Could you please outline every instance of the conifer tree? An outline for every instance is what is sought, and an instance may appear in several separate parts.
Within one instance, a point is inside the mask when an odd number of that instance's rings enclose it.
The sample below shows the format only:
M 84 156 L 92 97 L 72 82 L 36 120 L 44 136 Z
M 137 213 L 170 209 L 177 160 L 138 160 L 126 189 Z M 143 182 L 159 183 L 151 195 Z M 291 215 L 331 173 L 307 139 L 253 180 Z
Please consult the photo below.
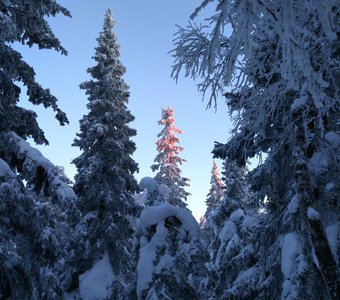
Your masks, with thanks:
M 250 195 L 246 181 L 246 168 L 240 167 L 233 161 L 226 159 L 223 164 L 224 197 L 219 201 L 214 209 L 208 214 L 207 221 L 205 228 L 205 238 L 208 239 L 207 244 L 210 254 L 210 266 L 209 270 L 211 275 L 209 279 L 209 286 L 216 299 L 227 299 L 232 296 L 231 289 L 240 272 L 251 264 L 253 257 L 253 253 L 250 239 L 253 232 L 254 220 L 254 214 L 247 209 L 247 203 Z
M 35 79 L 34 69 L 25 62 L 20 53 L 13 49 L 12 43 L 17 42 L 30 47 L 34 45 L 41 49 L 53 49 L 66 55 L 66 51 L 54 35 L 46 19 L 47 16 L 54 16 L 59 13 L 70 16 L 69 12 L 55 1 L 23 1 L 9 0 L 0 2 L 0 132 L 0 249 L 0 299 L 55 299 L 61 297 L 62 289 L 58 276 L 64 254 L 65 238 L 68 234 L 70 224 L 77 221 L 77 211 L 74 205 L 75 195 L 65 179 L 60 176 L 60 170 L 27 143 L 25 139 L 32 138 L 36 144 L 49 144 L 38 124 L 36 112 L 19 106 L 19 99 L 21 92 L 18 82 L 22 84 L 27 90 L 28 101 L 34 104 L 52 108 L 56 113 L 56 117 L 61 125 L 68 123 L 65 113 L 61 111 L 57 104 L 57 100 L 48 89 L 42 88 Z
M 181 176 L 181 171 L 180 166 L 186 160 L 178 156 L 179 154 L 184 149 L 176 144 L 180 142 L 176 134 L 183 134 L 175 125 L 174 112 L 173 108 L 167 108 L 162 110 L 162 118 L 158 123 L 164 127 L 158 135 L 159 138 L 156 143 L 158 152 L 158 154 L 155 159 L 155 164 L 150 167 L 154 171 L 159 170 L 155 177 L 155 178 L 159 184 L 165 184 L 170 190 L 169 200 L 170 204 L 180 207 L 186 207 L 187 205 L 186 200 L 189 193 L 185 191 L 185 187 L 189 186 L 188 179 Z
M 340 134 L 339 121 L 339 56 L 338 45 L 340 30 L 339 21 L 339 7 L 335 0 L 315 1 L 221 1 L 203 1 L 192 17 L 196 16 L 207 4 L 215 2 L 217 13 L 210 18 L 211 33 L 203 26 L 180 28 L 175 53 L 174 77 L 184 67 L 187 75 L 195 77 L 202 76 L 203 80 L 199 87 L 204 92 L 211 90 L 210 105 L 218 95 L 224 94 L 235 121 L 232 136 L 226 144 L 217 143 L 214 150 L 215 157 L 232 159 L 242 166 L 249 158 L 266 153 L 266 160 L 252 171 L 249 177 L 252 189 L 255 193 L 255 204 L 266 203 L 264 214 L 260 218 L 261 225 L 256 233 L 257 239 L 255 251 L 257 255 L 252 267 L 241 272 L 238 286 L 232 297 L 259 299 L 271 298 L 292 299 L 338 299 L 340 294 L 338 245 L 339 223 L 337 216 L 339 212 L 340 186 L 334 179 L 340 176 L 339 148 Z M 226 85 L 234 85 L 231 92 L 225 93 Z
M 65 113 L 61 111 L 57 104 L 57 99 L 51 94 L 49 90 L 42 87 L 36 82 L 34 69 L 23 60 L 21 54 L 11 47 L 11 43 L 18 42 L 28 46 L 36 45 L 41 49 L 54 49 L 63 54 L 67 54 L 66 50 L 61 46 L 59 41 L 54 35 L 48 23 L 43 17 L 49 15 L 54 16 L 59 13 L 70 16 L 69 12 L 55 1 L 50 0 L 46 1 L 38 1 L 27 3 L 15 0 L 3 1 L 0 5 L 1 16 L 0 55 L 0 93 L 1 97 L 0 110 L 0 133 L 11 131 L 15 132 L 19 136 L 25 139 L 31 137 L 38 144 L 48 144 L 43 132 L 39 126 L 36 119 L 37 115 L 34 111 L 18 106 L 19 98 L 21 91 L 20 87 L 15 84 L 20 81 L 27 89 L 28 101 L 36 105 L 40 104 L 46 107 L 51 107 L 56 113 L 56 117 L 61 125 L 68 123 Z
M 135 149 L 135 143 L 130 139 L 136 135 L 136 130 L 132 129 L 127 124 L 135 119 L 127 107 L 129 96 L 128 87 L 124 81 L 123 76 L 126 70 L 119 60 L 120 54 L 116 36 L 113 30 L 115 23 L 110 8 L 105 15 L 103 29 L 98 38 L 98 45 L 95 50 L 94 58 L 96 65 L 87 70 L 92 79 L 81 84 L 80 88 L 85 90 L 89 101 L 87 105 L 89 112 L 80 121 L 80 132 L 72 145 L 82 149 L 82 154 L 73 160 L 78 172 L 75 178 L 74 189 L 78 197 L 78 206 L 82 214 L 83 218 L 76 231 L 73 246 L 73 277 L 70 289 L 78 287 L 78 275 L 91 268 L 94 263 L 108 254 L 114 275 L 114 280 L 110 289 L 113 296 L 119 298 L 126 298 L 131 289 L 129 285 L 132 281 L 133 275 L 131 256 L 132 239 L 134 231 L 132 221 L 138 212 L 138 208 L 132 195 L 138 190 L 138 185 L 133 175 L 138 169 L 137 163 L 131 157 Z
M 211 186 L 210 190 L 207 196 L 206 202 L 207 208 L 207 213 L 216 207 L 224 195 L 224 185 L 220 177 L 217 164 L 215 160 L 213 162 L 213 166 L 211 174 L 211 178 L 210 182 Z

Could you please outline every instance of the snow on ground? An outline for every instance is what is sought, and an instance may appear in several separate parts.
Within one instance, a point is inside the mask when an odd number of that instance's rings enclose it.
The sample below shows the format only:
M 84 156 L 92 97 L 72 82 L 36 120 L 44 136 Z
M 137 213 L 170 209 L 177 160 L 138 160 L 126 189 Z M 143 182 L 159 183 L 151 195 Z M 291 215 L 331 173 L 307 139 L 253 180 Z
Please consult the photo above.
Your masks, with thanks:
M 112 294 L 111 286 L 114 278 L 114 276 L 108 253 L 106 252 L 101 260 L 97 261 L 92 268 L 88 270 L 79 276 L 79 292 L 82 300 L 90 300 L 109 299 Z

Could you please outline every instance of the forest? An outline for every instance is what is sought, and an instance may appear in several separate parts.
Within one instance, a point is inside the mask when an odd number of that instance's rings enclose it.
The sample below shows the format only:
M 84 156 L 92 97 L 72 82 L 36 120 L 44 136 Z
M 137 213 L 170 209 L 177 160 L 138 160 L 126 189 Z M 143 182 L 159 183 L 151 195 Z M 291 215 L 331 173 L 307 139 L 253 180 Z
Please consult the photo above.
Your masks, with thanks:
M 340 6 L 338 0 L 201 0 L 189 18 L 188 26 L 178 28 L 170 55 L 174 61 L 170 76 L 177 82 L 187 76 L 197 83 L 198 89 L 208 107 L 217 108 L 217 101 L 222 99 L 227 107 L 233 126 L 229 140 L 212 145 L 213 156 L 210 189 L 205 197 L 206 211 L 198 223 L 187 205 L 189 178 L 183 177 L 181 168 L 184 161 L 179 136 L 183 133 L 175 124 L 175 110 L 171 107 L 162 108 L 158 124 L 160 129 L 156 143 L 157 155 L 151 168 L 155 175 L 137 181 L 138 162 L 132 157 L 137 148 L 133 139 L 139 132 L 129 125 L 136 119 L 129 109 L 130 89 L 124 78 L 126 68 L 121 61 L 120 45 L 115 32 L 115 18 L 110 8 L 106 9 L 93 57 L 93 65 L 87 69 L 90 79 L 79 84 L 87 98 L 87 113 L 79 121 L 79 128 L 72 145 L 80 150 L 80 155 L 72 160 L 77 172 L 73 182 L 67 177 L 62 166 L 55 165 L 36 148 L 49 142 L 37 119 L 37 111 L 23 107 L 20 97 L 24 96 L 32 104 L 51 109 L 61 127 L 70 122 L 50 89 L 39 84 L 34 69 L 23 57 L 14 44 L 52 50 L 67 55 L 67 51 L 49 25 L 50 19 L 58 15 L 70 16 L 72 12 L 54 0 L 0 0 L 0 299 L 20 300 L 61 299 L 66 300 L 127 299 L 210 300 L 297 299 L 334 300 L 340 298 L 340 90 Z M 260 158 L 258 165 L 250 170 L 248 162 L 255 157 Z M 214 12 L 201 22 L 196 22 L 199 15 Z M 223 162 L 219 171 L 217 159 Z

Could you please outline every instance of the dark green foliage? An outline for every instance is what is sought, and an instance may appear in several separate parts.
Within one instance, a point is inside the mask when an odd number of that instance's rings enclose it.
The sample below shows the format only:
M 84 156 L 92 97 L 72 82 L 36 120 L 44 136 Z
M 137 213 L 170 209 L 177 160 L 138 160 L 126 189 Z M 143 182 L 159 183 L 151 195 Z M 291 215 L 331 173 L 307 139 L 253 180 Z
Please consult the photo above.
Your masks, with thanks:
M 133 193 L 139 189 L 133 174 L 139 170 L 137 164 L 131 157 L 135 149 L 135 143 L 130 139 L 136 135 L 136 130 L 132 129 L 127 124 L 135 119 L 127 107 L 129 96 L 128 87 L 122 77 L 126 70 L 119 60 L 119 46 L 113 30 L 114 22 L 110 9 L 105 16 L 103 30 L 99 36 L 94 58 L 97 64 L 87 70 L 92 79 L 81 84 L 80 88 L 85 90 L 89 101 L 87 105 L 89 112 L 80 121 L 80 133 L 78 133 L 73 145 L 78 147 L 82 150 L 82 154 L 73 160 L 78 172 L 75 177 L 74 189 L 78 197 L 77 205 L 83 217 L 71 239 L 70 249 L 72 249 L 71 260 L 72 277 L 69 288 L 72 289 L 78 286 L 78 276 L 92 266 L 95 261 L 108 251 L 112 267 L 116 276 L 113 292 L 114 296 L 124 297 L 132 287 L 128 285 L 133 282 L 133 269 L 131 251 L 134 230 L 132 222 L 139 211 L 138 205 L 134 202 Z

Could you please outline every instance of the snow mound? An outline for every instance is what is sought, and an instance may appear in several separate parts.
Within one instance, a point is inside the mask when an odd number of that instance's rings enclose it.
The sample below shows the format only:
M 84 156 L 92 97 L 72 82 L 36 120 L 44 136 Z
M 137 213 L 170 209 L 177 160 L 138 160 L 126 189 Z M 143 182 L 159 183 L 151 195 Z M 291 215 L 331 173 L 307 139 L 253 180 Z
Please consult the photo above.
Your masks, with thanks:
M 155 225 L 169 217 L 173 216 L 177 218 L 181 221 L 183 229 L 187 231 L 189 239 L 191 239 L 199 235 L 200 229 L 199 225 L 196 220 L 189 211 L 183 208 L 173 206 L 166 202 L 162 204 L 155 206 L 149 206 L 144 209 L 140 217 L 138 224 L 139 228 L 142 232 L 147 233 L 147 229 L 153 225 Z
M 174 263 L 174 256 L 170 255 L 170 253 L 164 253 L 159 260 L 158 257 L 164 246 L 168 243 L 167 239 L 169 238 L 169 230 L 166 226 L 166 218 L 175 217 L 181 222 L 177 226 L 178 232 L 183 234 L 182 237 L 188 243 L 195 240 L 195 238 L 200 234 L 200 228 L 198 223 L 188 210 L 178 207 L 173 206 L 166 202 L 156 206 L 149 206 L 145 207 L 137 223 L 137 228 L 140 235 L 140 246 L 139 255 L 140 255 L 137 267 L 137 291 L 138 299 L 142 299 L 142 291 L 147 290 L 153 279 L 153 274 L 160 274 L 165 269 L 170 270 Z M 155 224 L 156 228 L 151 238 L 148 231 Z M 182 248 L 186 245 L 182 244 Z M 148 297 L 147 299 L 152 299 Z
M 92 300 L 109 299 L 112 294 L 111 286 L 114 278 L 114 276 L 108 253 L 106 252 L 101 260 L 97 261 L 92 268 L 88 270 L 79 276 L 79 289 L 80 295 L 82 300 Z
M 139 184 L 140 189 L 143 190 L 147 190 L 149 192 L 154 192 L 157 188 L 158 184 L 156 180 L 153 178 L 149 177 L 145 177 L 143 178 L 142 178 Z

